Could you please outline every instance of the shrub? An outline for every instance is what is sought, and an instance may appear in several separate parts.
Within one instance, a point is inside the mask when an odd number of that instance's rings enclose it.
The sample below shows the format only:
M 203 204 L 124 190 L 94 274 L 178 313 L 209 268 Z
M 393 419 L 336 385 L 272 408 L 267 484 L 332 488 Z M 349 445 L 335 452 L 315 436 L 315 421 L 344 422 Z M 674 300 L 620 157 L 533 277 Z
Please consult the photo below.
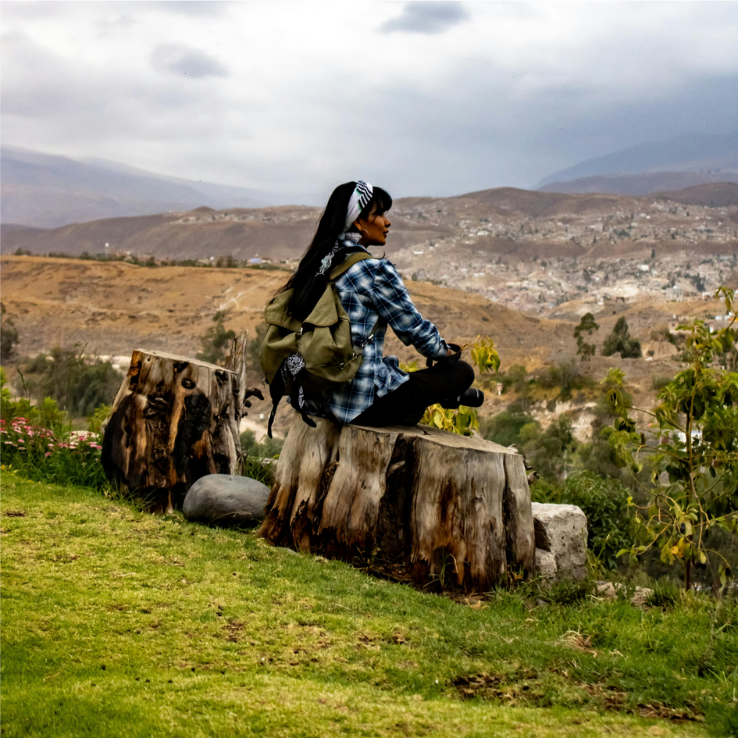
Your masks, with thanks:
M 561 415 L 554 421 L 541 433 L 536 422 L 527 423 L 520 429 L 519 434 L 521 450 L 529 460 L 531 465 L 542 478 L 554 481 L 561 481 L 566 475 L 567 454 L 570 460 L 577 444 L 572 432 L 572 425 L 571 418 L 567 415 Z
M 24 368 L 29 393 L 39 400 L 50 398 L 56 401 L 61 408 L 77 416 L 89 416 L 101 405 L 112 402 L 123 378 L 121 374 L 113 368 L 109 362 L 94 358 L 88 358 L 69 350 L 54 348 L 49 355 L 40 354 L 28 364 Z
M 527 424 L 534 423 L 534 419 L 529 414 L 522 412 L 511 412 L 509 409 L 483 421 L 482 434 L 485 439 L 499 444 L 503 446 L 520 445 L 520 431 Z
M 616 323 L 612 332 L 605 340 L 602 351 L 602 356 L 611 356 L 616 353 L 620 353 L 621 358 L 640 358 L 642 355 L 640 341 L 632 337 L 629 333 L 627 322 L 624 317 L 620 317 Z
M 201 338 L 202 351 L 196 354 L 196 359 L 213 364 L 219 364 L 224 360 L 226 350 L 232 341 L 237 337 L 233 330 L 226 330 L 224 326 L 225 313 L 221 311 L 217 311 L 213 318 L 215 325 L 208 328 Z
M 103 488 L 107 482 L 100 459 L 101 447 L 98 442 L 99 438 L 96 434 L 69 434 L 60 438 L 47 428 L 32 424 L 24 417 L 15 417 L 10 423 L 0 418 L 0 443 L 4 472 L 17 473 L 31 480 L 59 484 Z
M 10 317 L 6 317 L 6 309 L 0 302 L 0 361 L 7 362 L 13 358 L 19 339 L 18 331 Z
M 629 493 L 617 480 L 604 478 L 586 470 L 570 475 L 562 486 L 539 481 L 533 484 L 531 491 L 533 501 L 561 504 L 572 504 L 580 507 L 587 517 L 588 531 L 588 546 L 603 565 L 611 569 L 617 567 L 617 552 L 633 545 L 633 511 L 628 505 Z

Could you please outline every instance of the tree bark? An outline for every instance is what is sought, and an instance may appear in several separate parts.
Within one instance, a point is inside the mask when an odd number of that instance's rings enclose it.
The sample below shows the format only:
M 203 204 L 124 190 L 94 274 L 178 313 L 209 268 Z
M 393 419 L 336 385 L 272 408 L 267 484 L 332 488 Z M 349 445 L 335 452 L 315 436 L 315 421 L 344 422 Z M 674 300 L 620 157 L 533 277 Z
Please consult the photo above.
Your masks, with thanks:
M 275 544 L 357 563 L 370 570 L 419 585 L 482 591 L 507 582 L 508 568 L 531 572 L 535 565 L 535 545 L 529 487 L 522 457 L 506 448 L 478 438 L 460 436 L 424 426 L 376 428 L 350 425 L 342 426 L 318 418 L 315 430 L 298 420 L 293 423 L 280 456 L 260 535 Z
M 200 477 L 215 473 L 238 474 L 241 458 L 239 424 L 243 411 L 245 391 L 242 385 L 242 374 L 200 361 L 142 349 L 133 351 L 130 367 L 114 401 L 111 417 L 104 430 L 102 460 L 108 479 L 146 500 L 152 509 L 169 511 L 181 506 L 188 489 Z

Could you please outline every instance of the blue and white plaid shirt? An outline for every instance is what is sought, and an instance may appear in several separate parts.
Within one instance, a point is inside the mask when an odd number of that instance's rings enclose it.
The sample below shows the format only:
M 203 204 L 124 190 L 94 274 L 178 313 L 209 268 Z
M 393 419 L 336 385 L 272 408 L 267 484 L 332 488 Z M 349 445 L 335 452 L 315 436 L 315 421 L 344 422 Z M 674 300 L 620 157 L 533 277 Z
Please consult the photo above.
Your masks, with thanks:
M 375 399 L 395 390 L 408 380 L 408 374 L 399 369 L 399 359 L 394 356 L 382 357 L 387 324 L 405 345 L 413 345 L 424 357 L 439 358 L 446 355 L 448 347 L 433 323 L 422 318 L 394 266 L 388 259 L 372 259 L 359 261 L 336 279 L 335 284 L 341 303 L 349 317 L 353 345 L 360 348 L 363 344 L 363 362 L 352 382 L 324 392 L 318 397 L 307 397 L 308 413 L 315 415 L 332 417 L 344 424 L 348 424 L 374 403 Z M 371 332 L 380 317 L 384 322 L 369 341 Z

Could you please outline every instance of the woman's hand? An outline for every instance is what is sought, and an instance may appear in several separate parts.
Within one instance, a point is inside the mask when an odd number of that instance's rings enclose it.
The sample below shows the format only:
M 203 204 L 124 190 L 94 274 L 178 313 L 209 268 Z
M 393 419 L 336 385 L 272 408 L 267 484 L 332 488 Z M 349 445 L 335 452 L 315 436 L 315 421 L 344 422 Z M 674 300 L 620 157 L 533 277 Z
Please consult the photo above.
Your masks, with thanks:
M 447 353 L 442 357 L 438 359 L 426 358 L 426 367 L 428 368 L 432 367 L 434 363 L 444 362 L 448 361 L 453 362 L 457 361 L 460 357 L 461 353 L 461 348 L 459 345 L 447 342 Z

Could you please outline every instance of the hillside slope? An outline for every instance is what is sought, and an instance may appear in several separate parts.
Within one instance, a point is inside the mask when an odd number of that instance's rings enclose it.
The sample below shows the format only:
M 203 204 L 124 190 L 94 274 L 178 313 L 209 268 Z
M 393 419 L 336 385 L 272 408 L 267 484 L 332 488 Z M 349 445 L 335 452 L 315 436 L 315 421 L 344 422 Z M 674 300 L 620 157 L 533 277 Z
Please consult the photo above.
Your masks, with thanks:
M 170 267 L 147 268 L 121 262 L 101 262 L 51 258 L 3 256 L 2 261 L 2 300 L 20 333 L 19 353 L 32 354 L 59 345 L 67 347 L 86 343 L 88 351 L 108 355 L 125 355 L 138 346 L 193 356 L 199 349 L 199 338 L 211 324 L 216 311 L 227 311 L 227 328 L 253 330 L 261 321 L 265 304 L 288 277 L 290 273 L 273 270 Z M 525 361 L 531 366 L 546 361 L 551 351 L 575 343 L 572 337 L 560 338 L 557 322 L 525 316 L 476 295 L 413 281 L 408 285 L 414 300 L 423 315 L 434 322 L 448 340 L 463 343 L 480 334 L 492 334 L 506 362 Z M 419 358 L 413 349 L 404 346 L 392 334 L 387 349 L 405 359 Z
M 683 190 L 714 183 L 738 183 L 738 172 L 725 172 L 710 174 L 699 172 L 651 172 L 653 173 L 603 175 L 581 178 L 568 181 L 556 181 L 543 186 L 539 191 L 562 193 L 609 193 L 633 196 L 639 196 L 667 191 Z

